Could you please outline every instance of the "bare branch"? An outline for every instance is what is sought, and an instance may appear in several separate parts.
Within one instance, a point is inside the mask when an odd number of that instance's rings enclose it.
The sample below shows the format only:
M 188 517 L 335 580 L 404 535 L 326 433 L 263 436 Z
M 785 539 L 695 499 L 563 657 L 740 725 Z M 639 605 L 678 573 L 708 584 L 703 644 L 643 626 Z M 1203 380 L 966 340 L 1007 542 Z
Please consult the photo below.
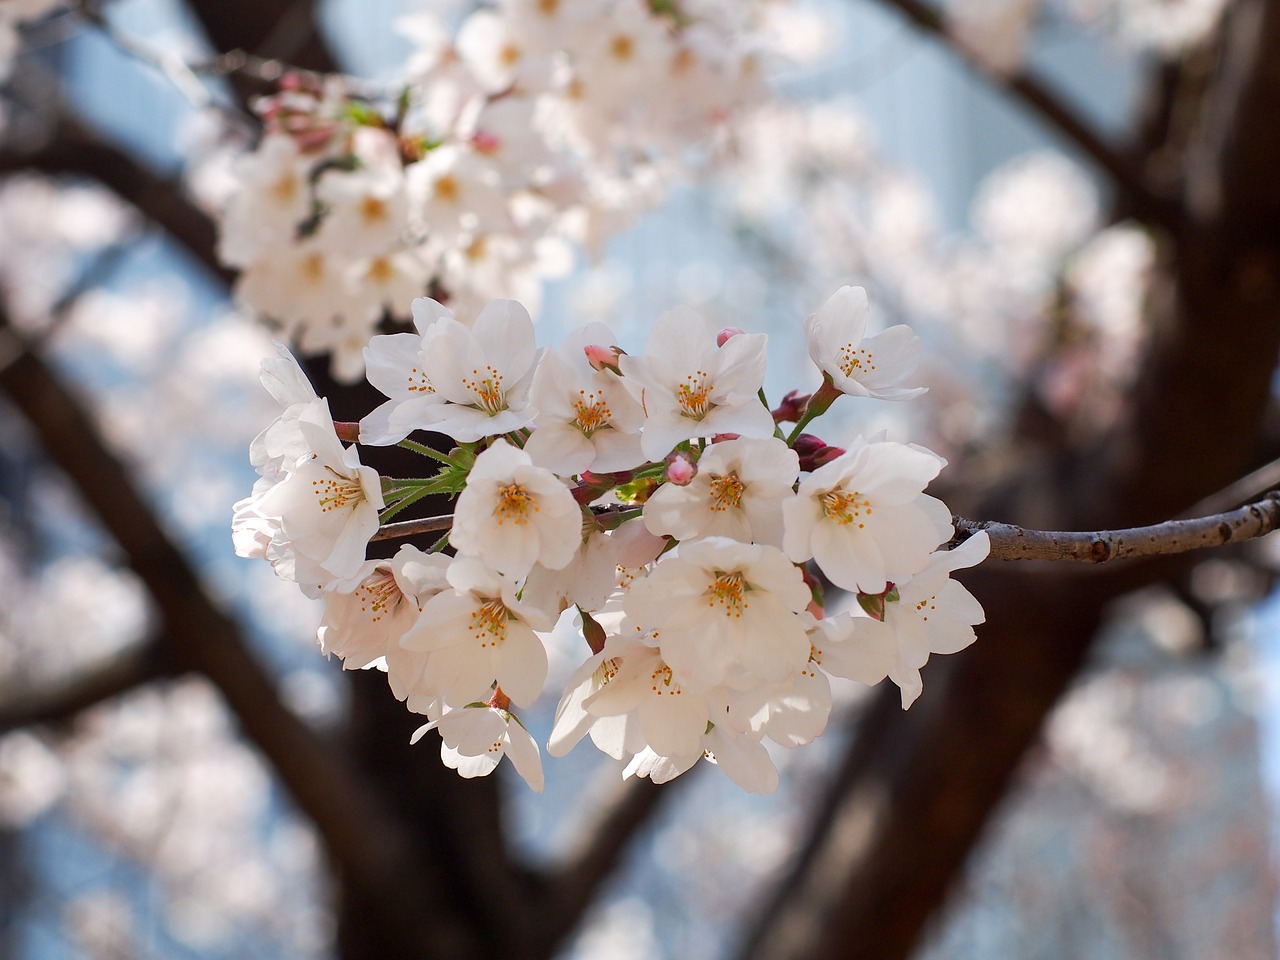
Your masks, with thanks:
M 128 649 L 60 682 L 46 685 L 38 689 L 25 689 L 18 695 L 0 700 L 0 734 L 24 727 L 40 724 L 60 723 L 71 719 L 81 712 L 154 680 L 172 674 L 163 651 L 164 641 L 151 641 Z
M 1116 187 L 1125 194 L 1137 216 L 1174 229 L 1182 217 L 1181 208 L 1171 200 L 1153 193 L 1135 166 L 1109 144 L 1054 91 L 1041 79 L 1026 71 L 1010 75 L 996 73 L 962 45 L 956 42 L 941 14 L 919 0 L 881 0 L 884 4 L 897 10 L 922 30 L 939 38 L 972 68 L 993 80 L 996 85 L 1013 93 L 1092 160 L 1111 177 Z
M 980 531 L 986 531 L 991 540 L 991 560 L 1062 560 L 1099 563 L 1115 560 L 1176 554 L 1258 538 L 1280 528 L 1280 491 L 1273 491 L 1258 501 L 1227 512 L 1199 518 L 1169 521 L 1148 526 L 1091 532 L 1075 532 L 1032 530 L 1009 524 L 953 517 L 957 532 L 953 543 L 962 542 Z

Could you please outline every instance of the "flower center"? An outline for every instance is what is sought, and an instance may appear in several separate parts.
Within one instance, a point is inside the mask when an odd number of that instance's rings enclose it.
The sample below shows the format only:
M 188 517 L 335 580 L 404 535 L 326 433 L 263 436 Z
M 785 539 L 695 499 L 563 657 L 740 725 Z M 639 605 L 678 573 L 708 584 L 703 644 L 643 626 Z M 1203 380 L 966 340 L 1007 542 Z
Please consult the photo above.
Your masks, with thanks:
M 679 684 L 674 681 L 671 668 L 661 661 L 659 665 L 651 674 L 651 691 L 657 695 L 680 696 L 683 691 Z
M 838 365 L 846 377 L 857 379 L 857 374 L 865 375 L 876 369 L 872 353 L 862 348 L 855 349 L 851 341 L 840 348 Z
M 331 478 L 312 480 L 313 493 L 317 496 L 322 513 L 327 513 L 337 509 L 353 508 L 365 499 L 363 491 L 358 481 L 343 476 L 330 467 L 325 467 Z
M 360 206 L 360 214 L 366 225 L 372 225 L 387 219 L 388 212 L 386 203 L 378 197 L 372 196 L 364 196 Z
M 425 372 L 417 367 L 413 367 L 407 379 L 409 384 L 407 389 L 411 393 L 416 393 L 433 394 L 436 392 Z
M 716 512 L 723 512 L 728 509 L 740 507 L 744 486 L 735 473 L 731 473 L 724 476 L 715 476 L 710 480 L 711 511 Z
M 509 615 L 507 609 L 500 599 L 490 599 L 474 609 L 471 614 L 470 630 L 474 639 L 480 641 L 481 649 L 491 648 L 504 641 Z
M 461 191 L 460 184 L 452 175 L 445 175 L 436 180 L 433 191 L 435 199 L 447 203 L 455 203 L 459 200 Z
M 706 414 L 710 405 L 710 397 L 715 385 L 707 382 L 711 374 L 698 369 L 694 374 L 688 375 L 685 382 L 677 387 L 677 400 L 683 416 L 700 421 Z
M 379 623 L 384 615 L 394 611 L 404 597 L 391 572 L 383 570 L 377 570 L 356 588 L 355 594 L 360 603 L 361 613 L 367 615 L 372 623 Z
M 477 369 L 472 369 L 473 377 L 469 379 L 464 377 L 462 381 L 463 386 L 476 397 L 476 405 L 492 416 L 506 409 L 505 399 L 502 387 L 504 376 L 489 364 L 483 373 Z
M 860 530 L 865 524 L 858 518 L 872 514 L 870 501 L 862 497 L 859 491 L 836 490 L 826 494 L 821 500 L 823 513 L 826 518 L 834 520 L 842 525 L 848 525 L 855 522 Z
M 493 512 L 500 526 L 509 518 L 519 525 L 527 524 L 529 511 L 538 512 L 540 508 L 524 486 L 514 482 L 497 488 L 497 502 Z
M 622 662 L 617 658 L 610 658 L 601 662 L 592 673 L 592 690 L 599 690 L 617 676 Z
M 590 438 L 596 430 L 605 425 L 611 420 L 611 410 L 602 395 L 592 391 L 579 390 L 579 396 L 571 401 L 577 417 L 571 423 L 578 428 L 586 438 Z
M 926 599 L 922 599 L 915 604 L 915 610 L 921 617 L 923 622 L 929 620 L 928 612 L 935 611 L 936 607 L 935 601 L 937 595 L 932 595 Z
M 708 606 L 713 608 L 718 604 L 723 606 L 725 616 L 740 619 L 743 611 L 749 606 L 745 599 L 744 594 L 747 588 L 741 572 L 719 573 L 707 591 Z
M 615 59 L 621 61 L 627 61 L 631 59 L 634 53 L 634 42 L 632 38 L 626 35 L 616 35 L 612 40 L 610 46 L 610 52 Z

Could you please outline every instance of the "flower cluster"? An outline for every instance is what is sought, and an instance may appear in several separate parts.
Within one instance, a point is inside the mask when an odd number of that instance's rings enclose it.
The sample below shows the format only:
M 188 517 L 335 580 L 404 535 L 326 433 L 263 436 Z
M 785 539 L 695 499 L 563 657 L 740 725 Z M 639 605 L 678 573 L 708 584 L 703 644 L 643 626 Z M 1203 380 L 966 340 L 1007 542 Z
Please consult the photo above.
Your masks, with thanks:
M 386 670 L 393 693 L 441 734 L 443 760 L 465 776 L 487 775 L 505 754 L 535 790 L 543 783 L 538 749 L 515 713 L 541 696 L 549 667 L 543 635 L 570 608 L 590 652 L 562 694 L 548 750 L 561 755 L 586 735 L 633 774 L 665 782 L 707 757 L 747 790 L 771 791 L 779 777 L 764 742 L 795 748 L 823 732 L 831 706 L 830 675 L 872 684 L 888 676 L 901 688 L 904 709 L 921 691 L 919 671 L 931 653 L 953 653 L 972 641 L 983 610 L 949 574 L 986 557 L 985 534 L 940 552 L 953 533 L 950 512 L 924 489 L 945 464 L 922 447 L 859 436 L 840 449 L 805 431 L 839 396 L 908 399 L 920 341 L 903 325 L 867 337 L 868 301 L 861 288 L 844 287 L 803 325 L 823 385 L 809 397 L 790 393 L 774 411 L 763 402 L 766 336 L 715 327 L 687 307 L 660 316 L 642 353 L 626 353 L 602 323 L 581 328 L 554 351 L 536 347 L 531 317 L 517 301 L 495 300 L 468 322 L 431 299 L 413 301 L 415 333 L 375 336 L 364 350 L 370 382 L 389 398 L 357 425 L 360 445 L 402 445 L 435 461 L 429 478 L 379 478 L 340 438 L 326 408 L 286 352 L 264 364 L 263 382 L 285 409 L 250 447 L 261 478 L 252 496 L 236 505 L 233 529 L 238 553 L 268 558 L 278 573 L 326 602 L 320 646 L 353 670 L 375 663 Z M 365 546 L 381 525 L 431 492 L 457 495 L 450 529 L 427 551 L 406 544 L 389 560 L 365 560 Z M 814 571 L 858 598 L 860 609 L 824 618 L 822 586 Z M 409 437 L 418 430 L 445 435 L 457 444 L 447 455 Z M 356 424 L 343 424 L 343 437 L 357 440 Z
M 275 320 L 305 353 L 331 353 L 335 377 L 351 382 L 362 375 L 362 350 L 385 312 L 403 319 L 405 305 L 431 287 L 447 291 L 451 303 L 467 314 L 498 293 L 517 292 L 526 303 L 539 296 L 541 279 L 567 269 L 571 260 L 565 240 L 593 249 L 659 198 L 666 188 L 731 115 L 761 98 L 764 90 L 751 22 L 753 8 L 708 0 L 573 0 L 506 0 L 495 9 L 479 9 L 466 18 L 453 39 L 427 14 L 405 24 L 420 50 L 398 99 L 382 108 L 356 96 L 334 77 L 324 84 L 290 75 L 280 93 L 259 103 L 267 132 L 253 152 L 238 158 L 221 223 L 220 258 L 241 270 L 238 299 Z

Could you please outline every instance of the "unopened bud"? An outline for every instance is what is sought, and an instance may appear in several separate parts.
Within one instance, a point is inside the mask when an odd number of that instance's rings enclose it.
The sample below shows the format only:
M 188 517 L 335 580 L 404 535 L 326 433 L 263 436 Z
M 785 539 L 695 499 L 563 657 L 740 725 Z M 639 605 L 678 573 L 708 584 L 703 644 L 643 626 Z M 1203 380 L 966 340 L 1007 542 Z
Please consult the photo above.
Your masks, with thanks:
M 714 435 L 711 440 L 712 444 L 735 440 L 740 438 L 740 434 L 734 433 L 719 433 Z
M 776 425 L 785 422 L 795 423 L 799 421 L 810 399 L 811 394 L 803 394 L 798 390 L 793 390 L 786 394 L 777 408 L 771 412 Z
M 477 151 L 484 154 L 490 154 L 496 152 L 501 145 L 501 138 L 495 134 L 484 130 L 477 130 L 472 139 L 472 144 Z
M 668 462 L 665 475 L 666 480 L 678 486 L 684 486 L 691 482 L 697 472 L 697 466 L 680 454 L 675 454 Z
M 802 434 L 792 445 L 799 457 L 800 471 L 811 472 L 839 457 L 847 451 L 843 448 L 828 445 L 822 440 L 813 434 Z
M 618 363 L 619 357 L 626 352 L 615 346 L 607 346 L 595 344 L 584 346 L 584 352 L 592 368 L 596 370 L 610 370 L 615 373 L 621 374 Z
M 723 347 L 727 341 L 733 337 L 745 332 L 741 328 L 735 327 L 724 327 L 717 335 L 717 347 Z

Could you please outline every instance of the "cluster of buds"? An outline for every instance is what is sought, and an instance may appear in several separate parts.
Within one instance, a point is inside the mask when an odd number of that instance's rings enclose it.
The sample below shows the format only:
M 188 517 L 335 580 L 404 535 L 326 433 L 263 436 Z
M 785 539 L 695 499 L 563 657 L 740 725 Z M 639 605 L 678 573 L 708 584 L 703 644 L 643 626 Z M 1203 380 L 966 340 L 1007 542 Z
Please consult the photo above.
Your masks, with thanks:
M 477 9 L 450 40 L 430 15 L 409 21 L 421 49 L 397 98 L 381 103 L 358 97 L 337 78 L 285 77 L 280 92 L 258 103 L 266 133 L 254 151 L 238 159 L 221 222 L 219 254 L 224 263 L 242 269 L 236 296 L 248 307 L 272 319 L 304 353 L 330 353 L 336 379 L 353 382 L 363 374 L 362 350 L 385 314 L 404 321 L 410 300 L 430 290 L 444 290 L 461 313 L 472 314 L 491 297 L 516 293 L 527 304 L 539 295 L 542 280 L 570 267 L 569 242 L 598 250 L 606 236 L 624 227 L 692 167 L 693 146 L 709 146 L 730 117 L 763 98 L 748 8 L 739 12 L 712 0 L 576 0 L 572 3 L 507 0 L 496 9 Z
M 581 629 L 585 660 L 563 689 L 548 750 L 561 755 L 587 734 L 603 752 L 626 762 L 625 773 L 666 781 L 706 757 L 749 791 L 771 791 L 779 778 L 765 741 L 793 749 L 823 732 L 831 707 L 830 675 L 872 684 L 888 677 L 901 688 L 904 709 L 921 692 L 920 669 L 932 653 L 955 652 L 973 641 L 982 608 L 949 574 L 985 558 L 988 539 L 980 533 L 953 551 L 939 550 L 953 535 L 951 514 L 924 490 L 945 463 L 920 446 L 854 436 L 845 449 L 827 445 L 804 430 L 841 395 L 903 400 L 923 391 L 904 385 L 916 368 L 920 341 L 903 325 L 867 338 L 867 299 L 862 289 L 845 287 L 805 322 L 810 354 L 824 378 L 818 391 L 771 412 L 763 397 L 766 335 L 716 329 L 690 308 L 676 308 L 659 317 L 643 353 L 626 353 L 602 323 L 581 328 L 555 349 L 538 348 L 529 314 L 514 300 L 493 301 L 468 323 L 431 299 L 412 302 L 416 332 L 373 337 L 364 351 L 369 381 L 389 398 L 358 424 L 358 443 L 345 447 L 327 411 L 287 352 L 264 364 L 264 383 L 285 409 L 250 448 L 261 477 L 252 495 L 236 505 L 233 530 L 238 553 L 269 559 L 277 572 L 326 604 L 319 645 L 353 669 L 376 664 L 386 671 L 393 693 L 441 734 L 443 760 L 465 776 L 486 775 L 505 754 L 535 790 L 543 784 L 539 750 L 516 715 L 542 695 L 549 665 L 544 635 L 559 620 Z M 433 492 L 456 496 L 450 529 L 426 550 L 407 544 L 390 560 L 365 560 L 366 544 L 399 512 Z M 429 477 L 383 478 L 359 461 L 358 446 L 399 444 L 432 460 Z M 815 571 L 860 599 L 861 608 L 827 617 Z M 456 446 L 446 455 L 410 437 L 419 430 L 446 435 Z

